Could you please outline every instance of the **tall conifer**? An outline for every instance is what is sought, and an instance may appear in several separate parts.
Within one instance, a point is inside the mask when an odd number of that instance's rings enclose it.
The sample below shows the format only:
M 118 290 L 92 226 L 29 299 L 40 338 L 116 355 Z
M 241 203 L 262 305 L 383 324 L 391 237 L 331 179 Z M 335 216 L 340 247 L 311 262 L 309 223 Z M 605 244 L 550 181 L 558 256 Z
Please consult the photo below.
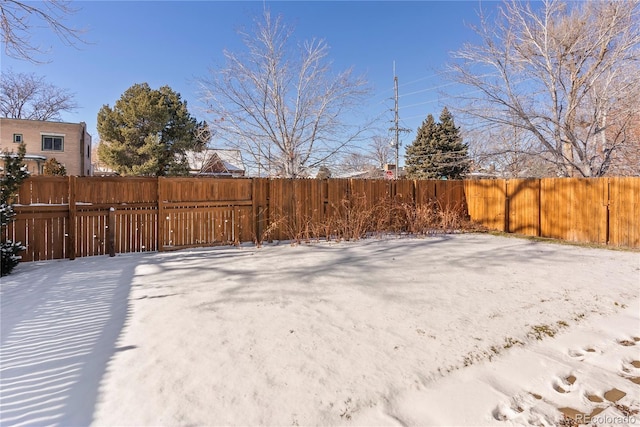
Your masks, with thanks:
M 200 151 L 205 143 L 198 138 L 198 124 L 188 111 L 186 101 L 182 100 L 179 94 L 166 85 L 157 90 L 151 89 L 147 83 L 133 85 L 125 92 L 112 108 L 105 104 L 98 113 L 97 126 L 101 141 L 98 151 L 101 160 L 121 175 L 138 175 L 157 176 L 188 175 L 189 169 L 186 154 L 189 150 Z
M 469 171 L 470 165 L 470 160 L 468 156 L 468 145 L 464 143 L 460 133 L 460 128 L 455 126 L 454 119 L 452 115 L 445 106 L 441 113 L 437 127 L 436 138 L 438 149 L 442 154 L 441 160 L 437 167 L 437 172 L 438 178 L 457 179 L 461 179 Z
M 429 174 L 430 166 L 430 161 L 432 158 L 435 134 L 436 134 L 436 124 L 433 117 L 430 113 L 417 131 L 416 139 L 406 148 L 405 163 L 406 173 L 408 178 L 417 179 L 425 179 L 434 178 Z
M 459 128 L 455 126 L 454 118 L 446 107 L 442 111 L 437 124 L 430 113 L 418 130 L 416 138 L 412 144 L 407 147 L 405 160 L 407 177 L 417 179 L 460 179 L 468 172 L 470 164 L 468 156 L 468 147 L 461 138 Z

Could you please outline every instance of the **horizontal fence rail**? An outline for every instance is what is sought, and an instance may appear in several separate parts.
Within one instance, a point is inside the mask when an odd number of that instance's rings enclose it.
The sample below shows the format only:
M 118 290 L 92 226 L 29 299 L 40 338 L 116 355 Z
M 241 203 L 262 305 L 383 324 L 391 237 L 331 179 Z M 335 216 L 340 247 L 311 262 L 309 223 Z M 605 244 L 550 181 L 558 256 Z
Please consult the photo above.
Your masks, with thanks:
M 269 239 L 282 240 L 294 235 L 329 237 L 332 231 L 326 225 L 331 218 L 343 216 L 348 209 L 369 209 L 385 201 L 417 207 L 436 204 L 440 209 L 453 209 L 463 212 L 473 221 L 492 230 L 580 242 L 640 248 L 640 178 L 601 178 L 587 179 L 569 178 L 449 181 L 438 180 L 282 179 L 157 178 L 101 177 L 31 177 L 21 185 L 14 206 L 16 220 L 5 229 L 5 238 L 21 242 L 28 248 L 21 254 L 23 262 L 119 253 L 172 250 L 183 248 L 231 244 Z

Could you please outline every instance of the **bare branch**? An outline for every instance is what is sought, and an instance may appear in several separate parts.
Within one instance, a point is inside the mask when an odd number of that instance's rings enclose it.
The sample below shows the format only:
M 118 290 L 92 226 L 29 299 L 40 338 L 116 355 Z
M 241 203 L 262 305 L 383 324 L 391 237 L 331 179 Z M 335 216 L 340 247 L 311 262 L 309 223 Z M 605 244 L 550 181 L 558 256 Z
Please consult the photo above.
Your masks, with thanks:
M 280 17 L 275 18 L 266 10 L 263 19 L 257 22 L 253 34 L 241 33 L 246 49 L 242 54 L 225 51 L 226 65 L 222 70 L 211 70 L 209 76 L 199 80 L 202 97 L 214 119 L 211 125 L 216 131 L 216 136 L 222 139 L 231 147 L 243 150 L 247 163 L 251 164 L 259 175 L 265 172 L 270 176 L 294 177 L 303 175 L 308 168 L 320 165 L 361 137 L 366 126 L 352 126 L 345 122 L 345 116 L 355 113 L 368 91 L 364 78 L 353 76 L 353 70 L 347 70 L 333 76 L 328 58 L 328 45 L 322 40 L 310 40 L 292 49 L 292 30 L 283 23 Z
M 480 120 L 522 131 L 534 138 L 536 148 L 545 162 L 554 164 L 560 176 L 599 176 L 607 173 L 615 161 L 622 160 L 612 154 L 631 142 L 623 138 L 626 129 L 633 124 L 628 118 L 637 112 L 637 100 L 640 93 L 640 7 L 637 0 L 624 0 L 613 2 L 567 2 L 556 0 L 545 0 L 540 7 L 532 8 L 530 4 L 516 0 L 506 0 L 497 19 L 491 22 L 481 15 L 481 25 L 476 30 L 482 41 L 480 45 L 466 45 L 455 54 L 457 61 L 450 66 L 452 80 L 473 87 L 474 91 L 460 97 L 463 104 L 459 111 Z
M 61 112 L 70 112 L 78 108 L 73 94 L 46 82 L 44 78 L 31 73 L 15 73 L 11 70 L 5 70 L 0 77 L 0 116 L 8 118 L 39 120 L 61 120 Z
M 42 62 L 36 58 L 46 52 L 46 48 L 33 44 L 31 38 L 32 28 L 45 24 L 64 44 L 74 46 L 83 42 L 80 37 L 83 31 L 69 26 L 63 22 L 70 15 L 74 14 L 77 10 L 71 7 L 71 2 L 66 0 L 45 0 L 39 3 L 34 2 L 11 0 L 1 0 L 0 5 L 0 30 L 5 52 L 8 56 L 36 63 Z

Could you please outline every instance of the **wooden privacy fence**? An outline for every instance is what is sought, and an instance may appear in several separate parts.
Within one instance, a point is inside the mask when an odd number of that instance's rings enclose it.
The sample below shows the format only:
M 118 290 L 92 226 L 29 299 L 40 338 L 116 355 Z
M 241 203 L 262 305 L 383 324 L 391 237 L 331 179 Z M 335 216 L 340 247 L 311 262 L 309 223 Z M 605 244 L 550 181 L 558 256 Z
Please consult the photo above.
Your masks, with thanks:
M 634 177 L 616 178 L 560 178 L 468 181 L 464 183 L 465 187 L 466 201 L 470 218 L 490 229 L 533 236 L 546 237 L 578 242 L 606 244 L 619 247 L 640 248 L 640 178 Z
M 21 186 L 15 206 L 16 220 L 5 231 L 7 238 L 21 242 L 28 247 L 22 254 L 22 261 L 32 261 L 131 252 L 156 251 L 254 241 L 278 218 L 287 220 L 272 230 L 270 237 L 277 240 L 289 238 L 290 230 L 303 224 L 321 224 L 333 215 L 338 215 L 345 202 L 357 201 L 362 208 L 391 200 L 416 206 L 436 201 L 440 207 L 462 209 L 474 221 L 490 229 L 529 235 L 640 248 L 640 178 L 556 179 L 447 181 L 427 180 L 377 180 L 333 179 L 327 180 L 178 178 L 72 177 L 32 177 Z

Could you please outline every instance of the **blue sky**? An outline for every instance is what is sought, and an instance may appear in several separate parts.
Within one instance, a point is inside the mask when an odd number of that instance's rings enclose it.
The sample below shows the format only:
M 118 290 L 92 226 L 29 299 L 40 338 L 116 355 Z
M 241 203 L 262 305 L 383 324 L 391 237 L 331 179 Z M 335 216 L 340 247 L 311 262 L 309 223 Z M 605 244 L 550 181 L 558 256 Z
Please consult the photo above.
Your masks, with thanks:
M 67 22 L 72 26 L 87 30 L 83 37 L 87 43 L 74 48 L 65 45 L 43 29 L 34 33 L 33 40 L 49 48 L 49 53 L 41 58 L 50 62 L 43 64 L 34 64 L 9 58 L 2 51 L 0 64 L 3 70 L 10 66 L 16 72 L 32 72 L 46 77 L 47 82 L 74 92 L 79 107 L 76 112 L 62 115 L 65 122 L 86 122 L 93 139 L 97 142 L 96 115 L 103 104 L 113 105 L 127 88 L 136 83 L 148 82 L 153 89 L 167 84 L 187 99 L 191 113 L 200 120 L 209 119 L 199 109 L 200 104 L 194 79 L 205 76 L 209 68 L 223 65 L 223 49 L 237 51 L 243 48 L 236 30 L 249 27 L 266 5 L 273 13 L 281 14 L 287 24 L 295 28 L 294 38 L 301 41 L 315 37 L 326 40 L 336 71 L 353 66 L 357 74 L 365 74 L 372 88 L 371 98 L 364 107 L 368 116 L 381 116 L 383 129 L 391 126 L 393 101 L 393 63 L 400 83 L 400 125 L 412 130 L 401 138 L 405 146 L 413 140 L 417 128 L 429 113 L 438 116 L 443 106 L 452 101 L 440 91 L 451 89 L 438 73 L 450 59 L 450 53 L 467 41 L 473 41 L 475 35 L 468 25 L 478 22 L 477 11 L 481 5 L 479 1 L 330 1 L 320 2 L 298 1 L 279 2 L 165 1 L 85 1 L 72 3 L 78 10 Z M 494 7 L 496 3 L 484 2 L 482 8 Z

